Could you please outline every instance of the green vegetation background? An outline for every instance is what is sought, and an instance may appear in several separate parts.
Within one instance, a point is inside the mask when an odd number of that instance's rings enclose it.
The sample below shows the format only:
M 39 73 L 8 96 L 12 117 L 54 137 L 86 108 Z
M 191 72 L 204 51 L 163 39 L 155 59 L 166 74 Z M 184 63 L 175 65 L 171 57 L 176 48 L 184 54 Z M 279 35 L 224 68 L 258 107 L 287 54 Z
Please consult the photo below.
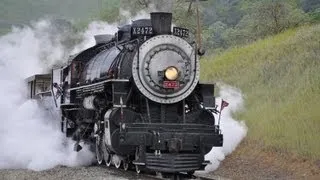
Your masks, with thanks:
M 249 130 L 248 135 L 248 139 L 254 147 L 261 148 L 269 151 L 301 156 L 316 160 L 320 159 L 320 143 L 319 139 L 320 135 L 320 24 L 317 25 L 307 26 L 289 30 L 285 32 L 272 37 L 267 38 L 242 47 L 233 48 L 214 58 L 208 57 L 202 60 L 202 79 L 210 81 L 220 81 L 240 88 L 244 94 L 245 98 L 245 111 L 237 115 L 239 119 L 245 120 Z
M 207 55 L 202 60 L 202 79 L 211 82 L 221 81 L 241 89 L 245 96 L 246 111 L 235 115 L 244 120 L 249 128 L 248 141 L 257 147 L 269 151 L 290 153 L 313 159 L 320 159 L 320 24 L 320 0 L 209 0 L 201 3 L 201 11 L 203 23 L 203 43 L 207 50 Z M 142 10 L 146 11 L 152 7 L 153 0 L 23 0 L 0 0 L 0 34 L 8 32 L 12 24 L 18 25 L 28 24 L 30 20 L 35 20 L 47 16 L 57 18 L 71 19 L 77 28 L 84 28 L 91 20 L 102 20 L 110 22 L 118 22 L 124 18 L 123 14 L 128 12 L 133 16 Z M 191 7 L 189 11 L 189 4 L 184 0 L 174 0 L 174 23 L 179 26 L 188 27 L 194 34 L 196 21 L 195 6 Z
M 216 54 L 225 50 L 231 47 L 247 44 L 270 35 L 276 34 L 289 28 L 296 27 L 307 22 L 318 22 L 320 19 L 320 0 L 220 0 L 208 0 L 201 3 L 201 11 L 203 22 L 203 44 L 208 50 L 208 54 Z M 110 22 L 117 22 L 124 18 L 123 14 L 130 12 L 133 16 L 142 10 L 150 9 L 154 2 L 166 4 L 169 1 L 174 1 L 174 21 L 176 25 L 188 27 L 195 33 L 195 5 L 189 10 L 189 3 L 185 0 L 81 0 L 0 0 L 0 35 L 10 31 L 11 25 L 20 25 L 27 24 L 32 20 L 37 20 L 41 18 L 49 17 L 72 20 L 78 29 L 84 27 L 93 20 L 102 20 Z

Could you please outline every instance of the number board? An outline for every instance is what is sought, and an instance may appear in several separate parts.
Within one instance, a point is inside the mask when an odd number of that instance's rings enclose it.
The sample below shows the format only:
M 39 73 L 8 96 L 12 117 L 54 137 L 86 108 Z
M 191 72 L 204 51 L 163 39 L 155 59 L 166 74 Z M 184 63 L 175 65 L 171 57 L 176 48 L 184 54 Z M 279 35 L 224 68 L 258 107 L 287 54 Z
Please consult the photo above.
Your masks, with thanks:
M 173 35 L 184 38 L 188 38 L 189 36 L 189 30 L 184 28 L 176 27 L 174 27 L 173 30 Z
M 177 81 L 164 81 L 163 84 L 163 85 L 164 88 L 173 89 L 181 87 L 179 86 L 179 82 Z
M 138 27 L 132 27 L 132 35 L 140 36 L 153 35 L 153 28 L 150 26 L 140 26 Z

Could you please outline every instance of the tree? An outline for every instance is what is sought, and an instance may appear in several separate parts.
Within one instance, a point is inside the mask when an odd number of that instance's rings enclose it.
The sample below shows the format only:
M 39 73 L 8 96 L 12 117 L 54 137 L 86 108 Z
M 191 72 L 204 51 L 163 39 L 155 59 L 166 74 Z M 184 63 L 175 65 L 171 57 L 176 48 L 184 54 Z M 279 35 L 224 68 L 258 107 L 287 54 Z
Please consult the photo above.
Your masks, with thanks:
M 209 0 L 209 1 L 206 5 L 204 11 L 204 19 L 205 25 L 209 26 L 215 23 L 216 22 L 220 21 L 228 25 L 229 26 L 235 26 L 241 19 L 244 13 L 242 9 L 241 8 L 242 5 L 241 0 Z
M 241 44 L 245 44 L 251 42 L 269 35 L 277 34 L 278 33 L 289 28 L 297 26 L 303 23 L 308 19 L 306 14 L 292 1 L 288 1 L 282 0 L 278 1 L 272 0 L 266 0 L 253 3 L 250 8 L 246 9 L 247 14 L 243 16 L 241 20 L 234 28 L 232 27 L 225 32 L 224 36 L 227 46 L 231 46 Z
M 265 31 L 261 33 L 263 34 L 275 34 L 280 32 L 290 27 L 296 26 L 303 21 L 304 17 L 304 15 L 303 11 L 296 8 L 292 5 L 285 1 L 281 1 L 269 0 L 267 1 L 263 1 L 259 3 L 256 4 L 257 10 L 252 14 L 254 15 L 253 19 L 255 22 L 256 28 L 260 31 Z
M 318 0 L 301 0 L 301 4 L 302 8 L 305 12 L 311 12 L 317 10 L 315 9 L 320 9 L 320 1 Z
M 115 22 L 120 20 L 119 16 L 120 14 L 120 2 L 117 0 L 101 0 L 101 6 L 102 6 L 98 16 L 99 18 L 100 19 L 112 23 L 110 22 Z
M 206 48 L 226 48 L 226 44 L 225 39 L 223 36 L 228 27 L 227 24 L 224 23 L 220 21 L 217 22 L 205 29 L 203 33 L 204 44 Z

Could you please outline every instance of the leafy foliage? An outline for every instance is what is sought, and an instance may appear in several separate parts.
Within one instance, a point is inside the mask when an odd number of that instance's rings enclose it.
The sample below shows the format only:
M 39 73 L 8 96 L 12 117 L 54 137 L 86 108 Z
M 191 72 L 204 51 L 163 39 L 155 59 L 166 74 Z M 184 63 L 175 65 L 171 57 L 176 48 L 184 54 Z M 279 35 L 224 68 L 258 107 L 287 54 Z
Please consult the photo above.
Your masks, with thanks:
M 226 48 L 238 45 L 246 44 L 248 43 L 267 36 L 277 34 L 289 28 L 298 26 L 308 21 L 308 16 L 298 6 L 298 4 L 293 1 L 287 0 L 288 1 L 282 0 L 278 1 L 270 0 L 257 1 L 251 0 L 240 0 L 236 1 L 227 1 L 231 3 L 224 3 L 228 8 L 225 9 L 228 15 L 228 16 L 218 15 L 224 13 L 220 11 L 216 15 L 211 15 L 213 19 L 220 20 L 206 27 L 210 30 L 207 32 L 213 34 L 207 39 L 209 42 L 216 41 L 220 43 L 216 44 L 208 44 L 210 48 Z M 223 31 L 219 28 L 213 28 L 219 21 L 225 25 Z M 228 20 L 229 18 L 235 20 L 233 21 Z M 207 19 L 211 16 L 207 14 Z M 231 18 L 227 17 L 232 15 Z
M 298 26 L 306 22 L 320 22 L 320 1 L 316 0 L 223 0 L 209 0 L 201 2 L 200 11 L 201 17 L 203 24 L 203 34 L 204 44 L 207 49 L 226 49 L 230 47 L 245 44 L 270 35 L 276 34 L 292 27 Z M 49 15 L 54 17 L 61 18 L 73 19 L 82 27 L 92 20 L 97 19 L 112 22 L 126 21 L 130 17 L 137 15 L 141 11 L 148 12 L 155 10 L 159 10 L 170 9 L 171 3 L 168 2 L 173 2 L 174 23 L 179 26 L 190 28 L 193 34 L 196 32 L 196 7 L 194 2 L 192 6 L 185 0 L 94 0 L 90 1 L 84 0 L 58 0 L 54 1 L 40 0 L 27 0 L 23 1 L 15 0 L 0 0 L 0 15 L 1 19 L 14 24 L 20 24 Z M 9 25 L 0 24 L 1 31 L 5 32 Z

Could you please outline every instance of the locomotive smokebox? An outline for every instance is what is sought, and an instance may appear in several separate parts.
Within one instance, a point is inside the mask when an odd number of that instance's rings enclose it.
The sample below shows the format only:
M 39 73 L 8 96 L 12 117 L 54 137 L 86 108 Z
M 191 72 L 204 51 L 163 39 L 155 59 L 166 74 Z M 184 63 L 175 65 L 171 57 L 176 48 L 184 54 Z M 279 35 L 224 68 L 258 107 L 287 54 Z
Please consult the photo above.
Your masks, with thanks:
M 171 29 L 172 17 L 172 13 L 160 12 L 155 12 L 151 13 L 151 21 L 153 29 L 153 34 L 158 35 L 167 34 L 171 34 Z

